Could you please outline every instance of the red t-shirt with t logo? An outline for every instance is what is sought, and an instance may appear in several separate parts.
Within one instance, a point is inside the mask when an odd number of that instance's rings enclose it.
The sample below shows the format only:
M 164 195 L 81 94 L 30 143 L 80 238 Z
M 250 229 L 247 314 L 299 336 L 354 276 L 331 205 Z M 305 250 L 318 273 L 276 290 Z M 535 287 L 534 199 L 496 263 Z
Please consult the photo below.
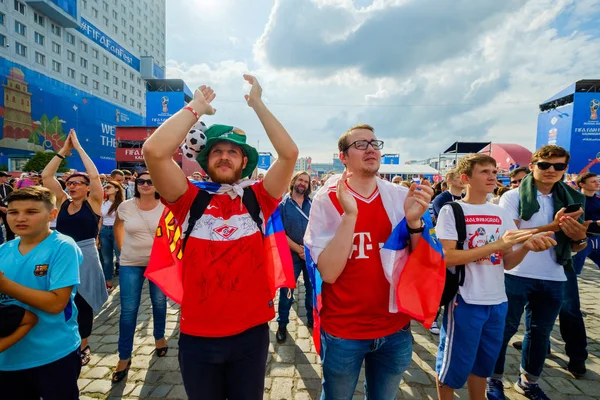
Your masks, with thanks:
M 368 199 L 349 189 L 358 204 L 358 215 L 354 231 L 353 250 L 342 273 L 333 284 L 323 283 L 322 290 L 323 307 L 321 313 L 321 323 L 324 330 L 331 335 L 347 339 L 361 340 L 378 338 L 389 335 L 398 331 L 410 322 L 410 318 L 406 313 L 389 313 L 390 284 L 384 274 L 379 251 L 391 234 L 392 226 L 385 209 L 378 188 Z M 343 212 L 334 191 L 329 194 L 333 203 L 340 213 Z

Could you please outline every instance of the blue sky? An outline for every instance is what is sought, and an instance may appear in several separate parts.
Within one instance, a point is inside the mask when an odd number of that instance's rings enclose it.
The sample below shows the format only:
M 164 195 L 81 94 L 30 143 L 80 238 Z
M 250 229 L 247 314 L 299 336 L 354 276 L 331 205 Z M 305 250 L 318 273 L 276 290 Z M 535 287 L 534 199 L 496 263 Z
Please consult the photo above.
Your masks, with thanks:
M 517 143 L 534 150 L 539 103 L 579 79 L 600 79 L 600 27 L 600 1 L 592 0 L 285 0 L 168 0 L 167 5 L 167 56 L 168 76 L 182 78 L 192 88 L 206 83 L 217 91 L 216 116 L 206 118 L 207 123 L 225 123 L 240 127 L 248 134 L 250 143 L 265 151 L 273 150 L 255 115 L 246 105 L 243 96 L 248 89 L 241 76 L 244 72 L 255 74 L 263 86 L 266 102 L 297 142 L 302 157 L 312 156 L 315 161 L 329 161 L 335 152 L 338 136 L 355 123 L 367 123 L 374 126 L 378 137 L 385 141 L 384 152 L 401 154 L 401 161 L 435 156 L 457 140 L 490 140 L 500 143 Z

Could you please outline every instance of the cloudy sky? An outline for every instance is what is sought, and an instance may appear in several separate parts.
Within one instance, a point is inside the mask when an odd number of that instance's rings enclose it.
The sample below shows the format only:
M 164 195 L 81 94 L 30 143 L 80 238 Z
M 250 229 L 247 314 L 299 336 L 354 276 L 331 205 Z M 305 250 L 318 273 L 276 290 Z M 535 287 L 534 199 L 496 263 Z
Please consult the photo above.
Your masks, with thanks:
M 534 150 L 538 104 L 579 79 L 600 78 L 600 0 L 188 0 L 168 0 L 167 5 L 167 57 L 168 77 L 183 78 L 192 89 L 202 84 L 211 85 L 217 93 L 215 116 L 206 118 L 207 123 L 226 123 L 245 129 L 251 143 L 263 151 L 273 150 L 259 122 L 242 97 L 248 89 L 242 78 L 243 72 L 255 74 L 263 86 L 266 103 L 292 135 L 300 149 L 300 156 L 323 162 L 331 160 L 340 134 L 356 123 L 367 123 L 374 126 L 378 137 L 385 141 L 384 153 L 400 153 L 402 161 L 435 156 L 457 140 L 490 140 L 500 143 L 517 143 Z

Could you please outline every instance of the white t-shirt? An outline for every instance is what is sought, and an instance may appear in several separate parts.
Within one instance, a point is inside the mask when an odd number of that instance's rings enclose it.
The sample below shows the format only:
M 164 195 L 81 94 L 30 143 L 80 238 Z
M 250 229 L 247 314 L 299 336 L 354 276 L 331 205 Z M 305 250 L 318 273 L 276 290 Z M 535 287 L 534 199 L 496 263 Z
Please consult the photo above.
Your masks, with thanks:
M 116 210 L 111 214 L 109 214 L 109 211 L 113 203 L 112 201 L 108 200 L 102 202 L 101 208 L 102 222 L 103 226 L 114 226 L 115 219 L 116 215 Z
M 557 262 L 554 248 L 541 252 L 529 252 L 525 257 L 521 263 L 511 270 L 505 273 L 527 278 L 555 281 L 567 281 L 564 271 L 564 267 Z M 520 201 L 519 188 L 507 192 L 501 197 L 499 205 L 508 211 L 509 215 L 515 220 L 520 221 L 519 226 L 520 229 L 534 228 L 549 224 L 553 221 L 555 215 L 552 194 L 544 195 L 538 191 L 537 196 L 537 200 L 540 206 L 540 210 L 533 215 L 530 220 L 526 221 L 519 218 L 519 207 Z
M 135 266 L 144 267 L 148 265 L 152 246 L 156 229 L 165 207 L 160 201 L 153 210 L 145 211 L 138 209 L 135 198 L 125 201 L 119 205 L 117 212 L 120 219 L 124 221 L 124 234 L 123 243 L 120 256 L 120 266 Z
M 465 278 L 464 285 L 459 288 L 459 292 L 466 303 L 480 305 L 496 305 L 507 301 L 504 284 L 504 264 L 501 252 L 497 252 L 479 260 L 465 264 Z M 503 236 L 506 231 L 516 229 L 514 222 L 506 211 L 498 206 L 490 203 L 480 204 L 470 204 L 459 202 L 465 215 L 466 225 L 466 238 L 463 249 L 467 250 L 483 246 L 496 241 Z M 440 211 L 436 228 L 436 233 L 439 239 L 452 240 L 458 240 L 454 214 L 452 208 L 446 204 Z M 456 268 L 450 267 L 453 272 Z

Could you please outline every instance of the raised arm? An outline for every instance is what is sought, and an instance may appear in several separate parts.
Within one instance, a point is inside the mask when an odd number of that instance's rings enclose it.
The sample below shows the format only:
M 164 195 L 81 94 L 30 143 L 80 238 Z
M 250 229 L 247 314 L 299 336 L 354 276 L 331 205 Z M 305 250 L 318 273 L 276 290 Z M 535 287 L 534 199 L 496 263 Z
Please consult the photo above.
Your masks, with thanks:
M 265 130 L 277 154 L 277 160 L 269 169 L 265 175 L 264 180 L 264 187 L 271 197 L 278 198 L 282 196 L 288 188 L 295 166 L 299 151 L 295 143 L 282 125 L 268 109 L 262 100 L 262 89 L 256 78 L 250 75 L 244 75 L 244 79 L 250 83 L 252 87 L 249 94 L 245 96 L 247 103 L 255 111 Z
M 42 180 L 43 186 L 49 189 L 56 196 L 57 202 L 57 208 L 60 209 L 61 205 L 67 199 L 67 195 L 58 181 L 55 176 L 62 161 L 65 157 L 69 156 L 73 147 L 70 134 L 63 146 L 56 154 L 46 166 L 42 172 Z
M 69 134 L 73 148 L 78 152 L 90 180 L 90 203 L 95 213 L 99 215 L 101 214 L 101 206 L 104 194 L 98 170 L 93 162 L 82 147 L 77 137 L 75 130 L 71 129 Z
M 143 146 L 143 155 L 154 185 L 162 197 L 168 202 L 175 202 L 185 193 L 188 187 L 187 178 L 181 169 L 173 159 L 173 155 L 185 138 L 192 126 L 197 122 L 197 118 L 190 110 L 182 109 L 168 119 L 146 140 Z M 216 111 L 210 104 L 215 97 L 214 91 L 210 87 L 202 86 L 194 92 L 194 99 L 188 105 L 200 116 L 205 115 L 213 115 Z

